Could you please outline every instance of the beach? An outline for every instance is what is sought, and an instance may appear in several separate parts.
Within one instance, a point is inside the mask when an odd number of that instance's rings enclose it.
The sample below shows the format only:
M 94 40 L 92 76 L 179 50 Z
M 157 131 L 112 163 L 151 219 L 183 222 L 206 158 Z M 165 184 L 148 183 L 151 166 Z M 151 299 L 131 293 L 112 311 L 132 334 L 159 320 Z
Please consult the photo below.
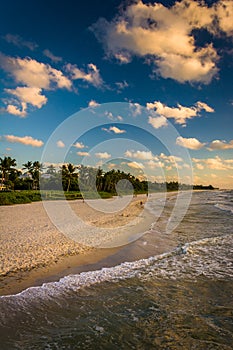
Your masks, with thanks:
M 161 198 L 162 193 L 154 197 L 135 197 L 123 213 L 104 214 L 89 212 L 85 209 L 83 213 L 89 221 L 99 220 L 108 232 L 110 222 L 120 228 L 120 216 L 124 220 L 132 215 L 134 226 L 127 226 L 123 220 L 129 239 L 135 229 L 140 230 L 144 226 L 145 232 L 136 239 L 124 245 L 110 248 L 82 247 L 76 242 L 72 242 L 49 224 L 47 214 L 40 221 L 35 219 L 35 213 L 42 213 L 41 203 L 36 203 L 2 208 L 4 213 L 15 213 L 11 228 L 16 222 L 16 213 L 18 213 L 18 224 L 15 228 L 15 237 L 10 229 L 1 242 L 2 248 L 11 239 L 17 252 L 18 264 L 23 261 L 22 246 L 16 246 L 22 242 L 27 242 L 27 237 L 31 235 L 24 229 L 34 223 L 35 227 L 32 235 L 37 243 L 31 242 L 27 249 L 35 267 L 28 271 L 16 270 L 3 276 L 1 280 L 2 286 L 0 300 L 0 330 L 1 350 L 14 349 L 116 349 L 123 348 L 160 349 L 231 349 L 233 340 L 232 316 L 233 258 L 232 239 L 233 216 L 233 191 L 202 191 L 193 193 L 191 202 L 185 215 L 176 228 L 172 232 L 166 229 L 168 223 L 178 219 L 177 213 L 171 218 L 177 199 L 177 193 L 169 193 L 166 199 Z M 43 257 L 46 262 L 44 267 L 37 266 L 43 248 L 46 253 Z M 179 211 L 185 203 L 186 193 L 181 193 Z M 49 250 L 52 244 L 47 238 L 49 231 L 53 239 L 53 253 Z M 73 248 L 65 257 L 61 247 Z M 80 207 L 85 203 L 79 202 L 72 202 L 73 209 Z M 158 219 L 156 218 L 161 206 L 163 209 Z M 45 222 L 49 225 L 43 236 Z M 8 252 L 13 259 L 13 254 L 9 248 Z M 144 205 L 139 202 L 148 200 Z M 28 226 L 23 223 L 27 218 Z M 45 245 L 40 247 L 38 242 Z M 5 256 L 6 263 L 10 264 Z
M 118 247 L 112 247 L 104 249 L 98 249 L 95 247 L 81 244 L 70 239 L 58 230 L 51 221 L 46 212 L 42 202 L 34 203 L 9 206 L 2 206 L 0 214 L 0 242 L 1 246 L 0 279 L 0 294 L 7 294 L 16 293 L 31 286 L 41 284 L 46 281 L 52 281 L 64 276 L 70 272 L 85 269 L 92 263 L 95 268 L 99 261 L 108 266 L 111 264 L 109 257 L 114 256 L 121 250 L 130 248 Z M 147 200 L 146 195 L 139 195 L 131 200 L 129 204 L 122 210 L 116 213 L 106 213 L 100 212 L 81 200 L 77 200 L 69 202 L 69 206 L 89 225 L 101 227 L 105 229 L 117 227 L 124 228 L 128 231 L 128 224 L 133 221 L 131 225 L 131 233 L 144 232 L 149 230 L 154 218 L 147 210 L 145 215 L 144 205 Z M 111 200 L 108 199 L 109 207 L 111 207 Z M 136 250 L 135 245 L 130 250 Z M 121 261 L 125 260 L 121 255 Z M 134 223 L 137 218 L 137 225 Z M 133 255 L 131 254 L 133 258 L 138 258 Z M 118 258 L 116 262 L 120 262 Z

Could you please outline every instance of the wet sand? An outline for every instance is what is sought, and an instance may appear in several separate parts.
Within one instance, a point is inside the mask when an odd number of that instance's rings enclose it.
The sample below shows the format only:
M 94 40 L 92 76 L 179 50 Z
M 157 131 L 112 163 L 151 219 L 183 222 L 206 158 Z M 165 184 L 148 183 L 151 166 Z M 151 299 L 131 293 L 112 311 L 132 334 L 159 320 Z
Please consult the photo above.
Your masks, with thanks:
M 142 237 L 133 242 L 113 248 L 95 248 L 82 245 L 69 239 L 61 233 L 58 230 L 51 222 L 46 213 L 41 202 L 22 205 L 10 206 L 1 207 L 0 241 L 1 247 L 0 295 L 15 294 L 31 286 L 41 285 L 45 282 L 55 281 L 66 275 L 79 273 L 84 271 L 95 270 L 105 267 L 110 267 L 125 261 L 131 261 L 148 257 L 154 254 L 159 254 L 174 246 L 174 242 L 169 238 L 164 238 L 154 231 L 149 231 L 154 218 L 149 212 L 145 211 L 141 202 L 145 203 L 147 199 L 144 194 L 133 199 L 125 209 L 117 213 L 101 213 L 97 212 L 81 201 L 75 201 L 71 204 L 88 223 L 96 225 L 97 221 L 103 228 L 125 226 L 134 218 L 138 219 L 137 225 L 130 227 L 130 235 L 148 231 L 145 235 L 139 235 Z

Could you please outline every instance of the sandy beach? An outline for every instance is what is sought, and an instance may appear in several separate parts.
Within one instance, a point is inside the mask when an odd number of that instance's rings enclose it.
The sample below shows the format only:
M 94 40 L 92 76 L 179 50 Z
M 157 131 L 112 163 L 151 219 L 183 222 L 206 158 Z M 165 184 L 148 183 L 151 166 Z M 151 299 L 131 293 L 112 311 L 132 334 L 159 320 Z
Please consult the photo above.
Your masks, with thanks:
M 114 264 L 114 256 L 118 253 L 117 263 L 119 260 L 124 261 L 122 254 L 130 258 L 129 249 L 132 255 L 132 247 L 130 244 L 125 247 L 116 247 L 105 249 L 97 249 L 94 247 L 81 244 L 70 239 L 63 234 L 53 225 L 44 208 L 42 202 L 35 203 L 10 206 L 2 206 L 0 214 L 0 240 L 1 248 L 0 271 L 0 294 L 5 294 L 16 293 L 27 287 L 55 279 L 63 276 L 68 273 L 77 272 L 77 268 L 91 265 L 104 260 L 107 265 Z M 147 198 L 144 194 L 132 199 L 130 203 L 122 210 L 116 213 L 102 213 L 94 209 L 89 205 L 80 201 L 75 201 L 69 202 L 70 207 L 89 225 L 101 227 L 104 229 L 118 227 L 136 233 L 148 231 L 154 219 L 152 215 L 143 209 Z M 134 254 L 138 255 L 137 247 L 134 245 Z M 111 255 L 113 258 L 111 262 L 108 260 Z M 137 222 L 136 228 L 134 230 L 134 222 Z M 145 248 L 141 243 L 143 252 Z M 106 201 L 111 203 L 111 199 Z

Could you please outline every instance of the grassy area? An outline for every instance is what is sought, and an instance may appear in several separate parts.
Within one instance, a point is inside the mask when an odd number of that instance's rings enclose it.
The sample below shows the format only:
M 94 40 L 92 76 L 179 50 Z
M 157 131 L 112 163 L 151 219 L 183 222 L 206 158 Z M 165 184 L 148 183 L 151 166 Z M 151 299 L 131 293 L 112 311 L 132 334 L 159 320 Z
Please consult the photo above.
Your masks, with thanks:
M 72 192 L 52 191 L 45 191 L 25 190 L 22 191 L 0 192 L 0 205 L 23 204 L 44 200 L 60 200 L 64 199 L 64 195 L 67 200 L 75 200 L 83 198 L 81 193 L 76 191 Z M 99 198 L 94 192 L 87 192 L 84 194 L 84 198 L 89 199 Z M 109 193 L 105 192 L 99 192 L 101 198 L 110 198 L 113 196 Z

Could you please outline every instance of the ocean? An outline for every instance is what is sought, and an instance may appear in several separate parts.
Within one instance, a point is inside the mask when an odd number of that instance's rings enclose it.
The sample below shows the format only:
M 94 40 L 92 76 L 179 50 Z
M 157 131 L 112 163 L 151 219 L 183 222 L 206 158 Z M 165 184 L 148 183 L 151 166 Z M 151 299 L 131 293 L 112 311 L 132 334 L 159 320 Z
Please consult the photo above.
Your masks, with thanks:
M 167 201 L 159 220 L 143 238 L 145 247 L 151 240 L 155 243 L 157 234 L 169 243 L 162 254 L 158 255 L 151 254 L 148 258 L 127 262 L 127 258 L 119 265 L 99 270 L 66 276 L 55 282 L 46 283 L 38 287 L 32 287 L 18 294 L 0 297 L 0 350 L 23 349 L 139 349 L 212 349 L 232 349 L 233 345 L 233 190 L 213 191 L 195 192 L 188 210 L 181 223 L 170 233 L 166 232 L 165 228 L 177 197 L 172 197 Z M 150 204 L 150 210 L 156 211 L 159 205 L 159 201 Z

